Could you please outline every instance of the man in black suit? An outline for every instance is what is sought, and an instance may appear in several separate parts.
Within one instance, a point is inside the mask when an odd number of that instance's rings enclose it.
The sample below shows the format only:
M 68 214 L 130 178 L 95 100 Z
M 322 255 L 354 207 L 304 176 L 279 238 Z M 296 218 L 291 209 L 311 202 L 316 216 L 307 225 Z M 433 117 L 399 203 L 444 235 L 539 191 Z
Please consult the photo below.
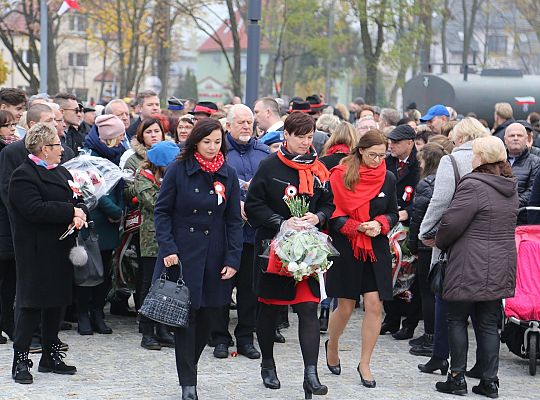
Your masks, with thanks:
M 420 176 L 419 164 L 416 157 L 415 140 L 416 134 L 413 128 L 408 125 L 399 125 L 388 135 L 389 143 L 388 149 L 390 153 L 386 160 L 387 169 L 396 176 L 396 191 L 399 213 L 399 220 L 404 226 L 408 226 L 412 209 L 412 203 L 414 192 Z M 400 340 L 412 338 L 415 329 L 418 324 L 421 312 L 420 298 L 414 283 L 410 290 L 413 294 L 412 301 L 407 302 L 397 297 L 392 301 L 383 302 L 386 314 L 381 329 L 381 335 L 391 331 L 395 339 Z M 400 325 L 401 315 L 406 315 L 401 330 Z

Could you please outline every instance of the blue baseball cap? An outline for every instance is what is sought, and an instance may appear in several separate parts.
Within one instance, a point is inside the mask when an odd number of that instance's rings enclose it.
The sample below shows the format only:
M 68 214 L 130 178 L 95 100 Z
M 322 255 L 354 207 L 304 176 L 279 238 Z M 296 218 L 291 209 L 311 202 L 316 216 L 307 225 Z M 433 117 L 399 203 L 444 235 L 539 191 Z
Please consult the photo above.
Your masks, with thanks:
M 450 114 L 445 106 L 441 104 L 437 104 L 437 105 L 432 106 L 425 115 L 420 118 L 420 121 L 424 122 L 427 121 L 431 121 L 434 117 L 439 116 L 444 116 L 449 117 Z
M 173 142 L 167 140 L 154 144 L 147 152 L 147 159 L 153 164 L 159 167 L 166 167 L 175 160 L 180 152 L 178 145 Z
M 270 131 L 272 132 L 268 132 L 263 136 L 260 139 L 261 142 L 266 145 L 269 146 L 272 144 L 282 142 L 284 141 L 283 131 Z

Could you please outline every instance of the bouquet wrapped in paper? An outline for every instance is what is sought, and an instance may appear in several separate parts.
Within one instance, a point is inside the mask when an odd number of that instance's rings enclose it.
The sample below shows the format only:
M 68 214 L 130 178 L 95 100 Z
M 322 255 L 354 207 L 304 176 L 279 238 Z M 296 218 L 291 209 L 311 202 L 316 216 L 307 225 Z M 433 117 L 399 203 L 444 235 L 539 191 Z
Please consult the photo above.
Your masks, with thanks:
M 118 183 L 122 179 L 133 179 L 132 173 L 122 171 L 117 165 L 106 159 L 86 154 L 81 154 L 62 165 L 72 174 L 73 179 L 68 182 L 73 192 L 75 197 L 81 197 L 88 209 L 92 209 L 96 207 L 98 202 L 101 197 L 109 193 Z
M 409 302 L 412 300 L 412 293 L 410 289 L 415 279 L 415 267 L 414 262 L 416 258 L 412 255 L 407 246 L 408 238 L 409 228 L 404 226 L 401 223 L 397 223 L 389 233 L 390 248 L 392 257 L 393 295 L 401 298 Z
M 298 282 L 310 276 L 318 276 L 321 287 L 321 299 L 325 298 L 323 274 L 333 265 L 329 257 L 340 255 L 332 244 L 329 236 L 321 232 L 315 227 L 308 223 L 297 225 L 294 230 L 287 221 L 282 224 L 279 232 L 271 243 L 267 272 L 291 276 Z M 301 218 L 308 210 L 309 204 L 302 198 L 295 197 L 286 200 L 292 215 Z

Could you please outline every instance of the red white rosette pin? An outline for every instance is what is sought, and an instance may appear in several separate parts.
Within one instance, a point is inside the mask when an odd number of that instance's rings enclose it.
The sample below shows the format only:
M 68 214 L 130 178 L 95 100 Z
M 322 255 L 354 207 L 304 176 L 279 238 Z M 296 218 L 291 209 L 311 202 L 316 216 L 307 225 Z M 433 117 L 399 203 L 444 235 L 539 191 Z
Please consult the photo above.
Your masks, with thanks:
M 402 197 L 403 199 L 403 201 L 408 202 L 411 200 L 411 195 L 412 197 L 413 190 L 412 186 L 406 186 L 404 190 L 404 193 Z
M 298 192 L 298 191 L 296 187 L 292 185 L 288 185 L 285 189 L 285 194 L 283 198 L 285 200 L 290 199 L 296 196 Z
M 226 199 L 225 192 L 225 187 L 221 182 L 217 181 L 215 181 L 214 184 L 214 188 L 215 192 L 217 195 L 217 202 L 218 206 L 223 203 Z

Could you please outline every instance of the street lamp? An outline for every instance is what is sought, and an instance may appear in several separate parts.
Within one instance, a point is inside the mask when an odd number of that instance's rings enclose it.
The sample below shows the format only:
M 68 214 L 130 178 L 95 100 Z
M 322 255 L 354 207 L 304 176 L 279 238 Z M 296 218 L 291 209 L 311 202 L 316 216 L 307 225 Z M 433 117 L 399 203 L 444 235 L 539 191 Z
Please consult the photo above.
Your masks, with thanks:
M 249 0 L 248 11 L 248 20 L 247 33 L 248 39 L 247 58 L 246 81 L 246 105 L 252 108 L 258 97 L 258 88 L 260 73 L 260 29 L 259 22 L 261 18 L 261 0 Z

